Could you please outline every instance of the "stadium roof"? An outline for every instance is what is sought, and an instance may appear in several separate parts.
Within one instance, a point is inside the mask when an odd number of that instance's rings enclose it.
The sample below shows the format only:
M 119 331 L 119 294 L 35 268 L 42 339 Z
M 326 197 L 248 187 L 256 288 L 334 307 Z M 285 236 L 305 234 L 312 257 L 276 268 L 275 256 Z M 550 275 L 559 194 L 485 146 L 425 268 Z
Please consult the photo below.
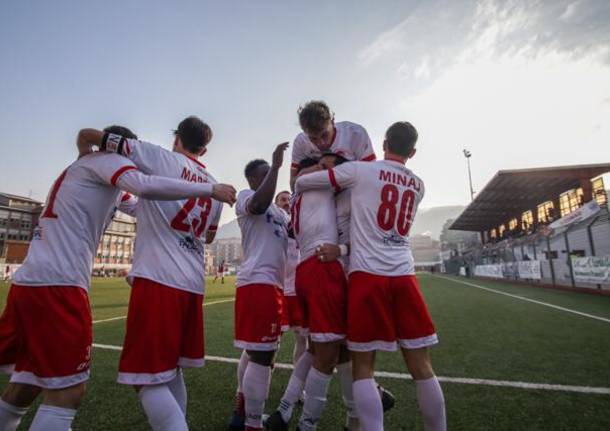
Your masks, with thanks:
M 610 171 L 610 163 L 603 164 L 579 165 L 498 171 L 495 175 L 477 195 L 475 199 L 451 225 L 450 230 L 458 230 L 482 232 L 498 226 L 528 210 L 535 209 L 538 204 L 550 200 L 554 200 L 557 196 L 566 191 L 580 186 L 581 179 L 590 179 Z

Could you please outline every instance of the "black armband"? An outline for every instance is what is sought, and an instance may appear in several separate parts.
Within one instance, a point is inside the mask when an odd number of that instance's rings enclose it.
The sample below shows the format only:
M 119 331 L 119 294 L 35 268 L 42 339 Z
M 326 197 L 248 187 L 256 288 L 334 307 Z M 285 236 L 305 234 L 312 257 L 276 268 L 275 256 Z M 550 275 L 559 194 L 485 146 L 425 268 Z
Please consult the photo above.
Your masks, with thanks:
M 104 133 L 100 147 L 101 151 L 113 152 L 118 154 L 122 154 L 124 145 L 126 140 L 123 136 L 105 132 L 107 133 Z

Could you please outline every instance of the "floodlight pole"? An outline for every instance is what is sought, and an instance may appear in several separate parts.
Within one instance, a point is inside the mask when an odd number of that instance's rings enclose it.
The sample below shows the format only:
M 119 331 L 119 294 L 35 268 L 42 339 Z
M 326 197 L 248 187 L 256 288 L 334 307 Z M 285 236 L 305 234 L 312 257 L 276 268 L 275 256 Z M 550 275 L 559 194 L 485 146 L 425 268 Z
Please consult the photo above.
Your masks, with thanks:
M 464 148 L 463 153 L 467 161 L 468 172 L 469 180 L 470 193 L 471 197 L 471 201 L 473 201 L 475 192 L 474 193 L 472 182 L 471 169 L 470 162 L 471 152 L 465 149 Z

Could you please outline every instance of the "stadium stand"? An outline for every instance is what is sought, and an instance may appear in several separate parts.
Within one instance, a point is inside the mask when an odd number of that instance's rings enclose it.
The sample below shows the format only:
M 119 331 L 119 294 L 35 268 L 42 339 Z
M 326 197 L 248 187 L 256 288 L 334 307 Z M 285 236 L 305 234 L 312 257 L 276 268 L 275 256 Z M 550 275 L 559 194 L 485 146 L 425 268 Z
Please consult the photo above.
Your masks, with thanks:
M 450 227 L 451 230 L 479 232 L 481 242 L 444 260 L 445 272 L 470 276 L 509 280 L 610 293 L 610 218 L 607 195 L 601 175 L 610 171 L 610 164 L 583 165 L 499 171 Z

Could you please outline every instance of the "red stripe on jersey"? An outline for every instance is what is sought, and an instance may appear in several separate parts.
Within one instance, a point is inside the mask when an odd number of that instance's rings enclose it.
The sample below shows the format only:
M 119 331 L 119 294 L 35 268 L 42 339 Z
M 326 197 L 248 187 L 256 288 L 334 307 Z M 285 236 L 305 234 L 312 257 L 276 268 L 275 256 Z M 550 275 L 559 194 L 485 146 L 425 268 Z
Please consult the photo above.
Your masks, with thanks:
M 194 158 L 187 155 L 185 155 L 185 156 L 199 165 L 204 168 L 206 168 L 206 166 L 198 160 Z
M 127 165 L 129 166 L 124 166 L 115 172 L 111 179 L 111 184 L 116 187 L 116 183 L 121 175 L 127 171 L 137 169 L 136 167 L 132 165 Z
M 121 202 L 124 202 L 132 198 L 132 197 L 129 193 L 125 193 L 125 195 L 124 193 L 121 199 Z
M 208 231 L 216 231 L 218 227 L 217 225 L 211 225 L 208 229 Z
M 330 182 L 333 187 L 334 188 L 336 193 L 340 192 L 341 191 L 341 187 L 337 183 L 333 169 L 329 169 L 328 171 L 329 177 Z
M 361 159 L 361 161 L 372 161 L 376 160 L 376 156 L 375 153 L 373 153 Z
M 291 169 L 298 169 L 299 165 L 298 163 L 293 163 L 295 162 L 291 163 Z

